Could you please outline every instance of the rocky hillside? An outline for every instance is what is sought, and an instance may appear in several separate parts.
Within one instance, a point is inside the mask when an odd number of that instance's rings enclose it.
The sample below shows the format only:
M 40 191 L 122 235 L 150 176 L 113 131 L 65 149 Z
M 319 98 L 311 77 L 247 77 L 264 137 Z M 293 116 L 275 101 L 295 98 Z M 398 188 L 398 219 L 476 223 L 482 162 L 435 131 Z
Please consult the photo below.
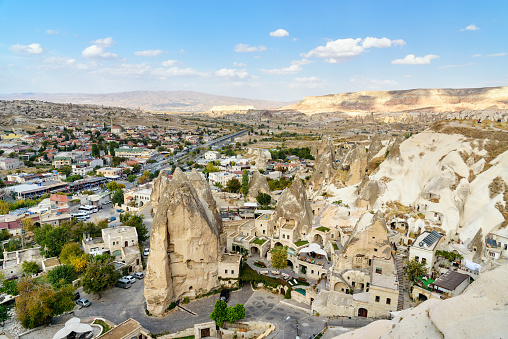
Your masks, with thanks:
M 491 88 L 456 89 L 417 89 L 393 91 L 366 91 L 350 93 L 345 93 L 306 97 L 301 101 L 295 104 L 280 108 L 280 110 L 301 112 L 307 114 L 331 112 L 352 113 L 386 113 L 416 111 L 421 112 L 454 112 L 490 110 L 495 112 L 500 111 L 508 111 L 508 87 L 493 87 Z
M 222 96 L 190 91 L 133 91 L 131 92 L 125 92 L 102 94 L 92 94 L 78 93 L 74 94 L 64 93 L 57 94 L 37 93 L 28 93 L 1 95 L 0 99 L 9 100 L 38 100 L 62 103 L 85 104 L 90 104 L 110 106 L 117 106 L 129 108 L 156 111 L 200 112 L 205 112 L 216 106 L 227 106 L 231 105 L 246 106 L 250 108 L 264 109 L 280 107 L 288 103 Z

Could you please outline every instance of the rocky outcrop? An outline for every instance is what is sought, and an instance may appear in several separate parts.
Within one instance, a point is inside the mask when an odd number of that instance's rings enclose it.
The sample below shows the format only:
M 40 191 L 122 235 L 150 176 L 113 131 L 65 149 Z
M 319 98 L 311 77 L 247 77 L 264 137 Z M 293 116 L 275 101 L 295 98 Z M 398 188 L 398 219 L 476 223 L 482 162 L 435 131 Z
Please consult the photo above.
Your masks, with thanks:
M 344 187 L 337 175 L 336 167 L 335 162 L 335 148 L 332 140 L 325 137 L 320 144 L 318 149 L 313 174 L 309 182 L 310 186 L 315 190 L 319 189 L 324 185 L 334 184 L 338 187 Z
M 414 308 L 402 311 L 390 321 L 386 320 L 376 321 L 363 328 L 340 335 L 335 339 L 374 338 L 440 338 L 460 339 L 477 338 L 505 338 L 508 328 L 508 282 L 506 278 L 508 271 L 508 265 L 503 265 L 493 270 L 483 273 L 459 296 L 443 300 L 431 299 L 426 301 Z
M 374 205 L 379 196 L 380 192 L 379 186 L 377 181 L 372 181 L 368 179 L 369 178 L 365 176 L 357 191 L 359 196 L 357 200 L 357 207 L 372 209 Z
M 266 179 L 267 178 L 258 171 L 254 171 L 254 172 L 250 181 L 249 182 L 249 187 L 247 196 L 247 200 L 253 202 L 255 202 L 257 197 L 259 193 L 263 193 L 271 195 L 271 191 Z
M 298 236 L 303 239 L 303 235 L 308 234 L 312 226 L 313 215 L 311 206 L 306 193 L 305 188 L 300 179 L 295 179 L 290 187 L 285 189 L 280 198 L 271 219 L 274 225 L 280 225 L 281 218 L 291 219 L 295 220 Z
M 368 168 L 367 155 L 365 148 L 362 144 L 358 144 L 348 155 L 350 158 L 349 170 L 346 178 L 345 183 L 347 186 L 351 186 L 360 183 L 366 174 Z
M 222 231 L 222 219 L 217 209 L 216 202 L 212 194 L 209 183 L 206 180 L 196 169 L 193 169 L 188 179 L 196 191 L 199 197 L 208 205 L 208 209 L 213 213 L 214 218 L 213 222 L 217 224 L 219 233 L 219 235 Z
M 485 110 L 494 108 L 498 110 L 508 110 L 508 87 L 494 87 L 490 88 L 456 89 L 416 89 L 396 91 L 364 91 L 352 93 L 344 93 L 321 96 L 314 96 L 306 97 L 296 104 L 280 108 L 280 110 L 301 112 L 307 114 L 312 114 L 326 112 L 357 113 L 386 113 L 405 112 L 415 110 L 423 110 L 435 112 L 459 112 L 473 110 Z
M 389 160 L 394 159 L 401 162 L 403 161 L 402 157 L 401 159 L 400 146 L 405 139 L 404 135 L 399 135 L 395 140 L 395 141 L 388 146 L 388 154 L 385 160 Z
M 177 167 L 171 180 L 163 176 L 159 176 L 155 182 L 152 197 L 152 202 L 156 202 L 157 210 L 153 220 L 150 242 L 151 249 L 147 265 L 144 293 L 147 305 L 147 309 L 151 314 L 160 315 L 164 313 L 171 302 L 186 296 L 193 296 L 214 289 L 219 285 L 217 264 L 219 260 L 220 250 L 219 245 L 220 227 L 217 223 L 215 214 L 210 208 L 208 193 L 202 188 L 195 189 L 184 173 Z M 201 185 L 197 178 L 192 178 L 195 184 Z
M 368 150 L 367 156 L 367 160 L 369 161 L 373 159 L 379 152 L 383 147 L 383 146 L 379 137 L 379 136 L 376 135 L 372 140 Z
M 255 162 L 255 166 L 259 169 L 264 171 L 266 168 L 267 162 L 273 158 L 271 158 L 271 154 L 268 150 L 262 149 L 256 149 L 248 148 L 245 157 L 250 160 Z

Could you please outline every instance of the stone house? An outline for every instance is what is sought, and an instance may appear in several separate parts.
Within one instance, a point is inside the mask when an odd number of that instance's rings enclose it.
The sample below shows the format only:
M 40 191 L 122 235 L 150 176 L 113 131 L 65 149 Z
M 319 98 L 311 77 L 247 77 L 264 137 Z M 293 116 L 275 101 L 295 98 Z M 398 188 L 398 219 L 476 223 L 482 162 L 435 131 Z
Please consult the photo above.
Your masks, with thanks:
M 448 297 L 454 297 L 462 293 L 469 285 L 470 281 L 470 277 L 469 275 L 450 270 L 449 270 L 438 278 L 433 283 L 429 284 L 430 289 L 434 292 L 444 295 Z
M 444 236 L 436 231 L 429 232 L 425 231 L 418 236 L 410 247 L 409 250 L 409 260 L 415 259 L 420 262 L 426 265 L 428 274 L 431 274 L 433 265 L 434 265 L 436 257 L 436 250 L 441 249 Z
M 6 278 L 17 277 L 21 276 L 22 270 L 22 265 L 24 261 L 35 261 L 40 267 L 42 264 L 42 260 L 44 259 L 40 252 L 40 247 L 35 247 L 27 249 L 3 253 L 2 274 L 3 272 Z
M 241 260 L 242 256 L 235 254 L 222 254 L 221 259 L 218 264 L 218 276 L 223 279 L 237 279 L 239 275 Z

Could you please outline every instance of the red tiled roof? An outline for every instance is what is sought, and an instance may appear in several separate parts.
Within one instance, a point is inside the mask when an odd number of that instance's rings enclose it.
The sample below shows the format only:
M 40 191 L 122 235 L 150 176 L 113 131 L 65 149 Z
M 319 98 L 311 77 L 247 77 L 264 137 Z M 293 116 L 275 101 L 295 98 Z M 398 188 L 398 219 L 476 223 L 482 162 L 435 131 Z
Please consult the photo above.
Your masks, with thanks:
M 65 202 L 69 202 L 69 198 L 65 195 L 51 194 L 50 197 L 50 201 Z

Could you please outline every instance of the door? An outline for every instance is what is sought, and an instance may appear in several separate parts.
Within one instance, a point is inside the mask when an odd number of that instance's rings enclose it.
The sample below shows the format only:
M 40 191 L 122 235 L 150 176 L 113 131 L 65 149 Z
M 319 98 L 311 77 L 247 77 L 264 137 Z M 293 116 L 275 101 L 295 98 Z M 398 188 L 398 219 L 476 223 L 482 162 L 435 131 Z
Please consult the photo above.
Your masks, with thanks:
M 367 317 L 367 313 L 368 313 L 367 309 L 363 308 L 359 308 L 358 311 L 358 316 L 361 317 Z
M 205 328 L 201 329 L 201 338 L 208 337 L 210 336 L 210 328 Z

